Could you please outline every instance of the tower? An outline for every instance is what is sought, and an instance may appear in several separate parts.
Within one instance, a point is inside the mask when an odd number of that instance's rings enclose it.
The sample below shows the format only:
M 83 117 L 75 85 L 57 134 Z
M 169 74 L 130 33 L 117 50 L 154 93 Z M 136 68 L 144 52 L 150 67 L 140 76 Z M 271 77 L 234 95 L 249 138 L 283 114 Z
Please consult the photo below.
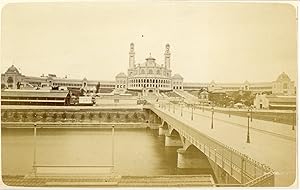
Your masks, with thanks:
M 170 69 L 170 54 L 171 56 L 170 49 L 170 45 L 169 44 L 166 44 L 165 48 L 166 46 L 166 48 L 164 56 L 165 54 L 165 65 L 166 69 Z
M 129 69 L 130 69 L 134 68 L 135 60 L 134 43 L 133 45 L 133 43 L 130 44 L 129 59 Z

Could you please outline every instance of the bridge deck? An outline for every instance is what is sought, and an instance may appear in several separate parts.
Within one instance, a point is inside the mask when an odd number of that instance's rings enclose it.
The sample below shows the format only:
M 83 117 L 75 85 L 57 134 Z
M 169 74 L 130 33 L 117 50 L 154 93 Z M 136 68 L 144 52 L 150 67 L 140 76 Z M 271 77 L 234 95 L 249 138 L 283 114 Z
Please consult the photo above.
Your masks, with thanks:
M 291 130 L 291 126 L 283 124 L 264 121 L 257 121 L 250 122 L 250 143 L 246 143 L 247 131 L 247 118 L 235 116 L 228 117 L 228 115 L 219 113 L 214 115 L 214 128 L 211 130 L 211 112 L 205 111 L 203 114 L 202 110 L 194 110 L 194 116 L 192 121 L 191 118 L 191 109 L 183 108 L 183 116 L 181 116 L 181 111 L 180 106 L 175 107 L 175 114 L 174 112 L 174 108 L 171 104 L 170 109 L 167 104 L 165 108 L 160 108 L 157 103 L 154 108 L 162 111 L 170 116 L 179 120 L 187 125 L 212 138 L 227 145 L 259 162 L 267 165 L 275 170 L 275 186 L 289 186 L 293 184 L 295 180 L 296 168 L 296 132 Z

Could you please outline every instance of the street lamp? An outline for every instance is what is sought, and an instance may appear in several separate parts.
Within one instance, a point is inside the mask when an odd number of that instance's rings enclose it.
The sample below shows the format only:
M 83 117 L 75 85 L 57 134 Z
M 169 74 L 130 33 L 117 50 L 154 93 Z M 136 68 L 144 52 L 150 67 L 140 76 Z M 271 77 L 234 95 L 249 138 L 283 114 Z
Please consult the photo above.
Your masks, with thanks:
M 250 143 L 250 139 L 249 126 L 249 121 L 250 115 L 249 110 L 248 108 L 247 117 L 248 121 L 247 130 L 247 141 L 245 142 Z
M 253 119 L 252 115 L 253 113 L 253 109 L 254 108 L 250 107 L 250 111 L 251 115 L 250 120 L 252 123 L 252 117 Z
M 170 113 L 170 101 L 169 104 L 168 110 Z
M 295 130 L 295 122 L 296 124 L 295 119 L 295 115 L 296 113 L 294 109 L 292 112 L 292 130 Z
M 183 103 L 181 101 L 181 118 L 183 115 Z
M 191 116 L 191 120 L 193 120 L 193 108 L 194 110 L 193 106 L 194 107 L 192 103 L 191 106 L 191 110 L 192 108 Z
M 230 109 L 230 105 L 228 108 L 228 115 L 230 119 L 231 116 Z
M 211 119 L 212 117 L 211 124 L 211 129 L 215 128 L 214 127 L 213 119 L 214 113 L 214 108 L 212 106 L 211 111 L 212 115 Z
M 175 113 L 175 102 L 173 105 L 173 113 Z
M 202 112 L 204 112 L 204 100 L 202 103 Z

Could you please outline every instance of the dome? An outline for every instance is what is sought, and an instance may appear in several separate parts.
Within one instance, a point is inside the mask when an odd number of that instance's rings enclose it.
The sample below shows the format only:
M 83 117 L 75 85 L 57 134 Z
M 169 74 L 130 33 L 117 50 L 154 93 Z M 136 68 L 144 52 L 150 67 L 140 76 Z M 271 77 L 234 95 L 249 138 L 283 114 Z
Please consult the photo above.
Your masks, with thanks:
M 154 61 L 156 59 L 151 56 L 151 52 L 150 55 L 147 59 L 146 57 L 147 62 L 149 60 L 153 60 Z
M 117 75 L 116 74 L 116 78 L 126 78 L 127 77 L 125 73 L 122 72 Z
M 20 74 L 17 68 L 13 65 L 11 67 L 10 66 L 6 72 L 7 73 L 13 73 Z
M 84 76 L 83 81 L 87 81 L 87 78 L 85 77 Z
M 291 80 L 288 75 L 284 72 L 282 73 L 278 76 L 278 77 L 276 81 L 290 81 Z
M 183 77 L 181 75 L 177 74 L 176 74 L 171 78 L 174 79 L 183 79 Z

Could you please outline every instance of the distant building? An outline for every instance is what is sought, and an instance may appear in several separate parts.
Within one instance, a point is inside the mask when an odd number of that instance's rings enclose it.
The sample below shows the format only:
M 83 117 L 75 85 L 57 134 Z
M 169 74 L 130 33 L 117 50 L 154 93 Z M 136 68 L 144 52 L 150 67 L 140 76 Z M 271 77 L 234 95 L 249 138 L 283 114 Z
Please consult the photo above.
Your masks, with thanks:
M 70 95 L 68 91 L 58 91 L 46 90 L 48 91 L 42 90 L 13 90 L 7 89 L 1 91 L 1 105 L 38 105 L 63 106 L 70 105 Z
M 295 82 L 290 79 L 287 74 L 283 72 L 278 77 L 276 81 L 270 82 L 254 82 L 252 83 L 248 81 L 244 81 L 243 83 L 218 83 L 214 81 L 212 81 L 209 83 L 197 83 L 187 82 L 183 84 L 184 89 L 187 90 L 200 90 L 204 88 L 208 89 L 209 92 L 219 91 L 222 90 L 225 92 L 246 91 L 250 91 L 254 93 L 262 93 L 262 92 L 279 95 L 295 95 L 296 93 Z
M 82 88 L 86 91 L 94 91 L 96 88 L 97 83 L 100 82 L 100 92 L 104 91 L 105 92 L 112 92 L 115 87 L 114 81 L 99 81 L 87 80 L 87 78 L 81 79 L 83 80 L 78 79 L 60 78 L 59 78 L 54 74 L 50 74 L 47 76 L 42 75 L 41 77 L 26 76 L 21 74 L 18 70 L 13 64 L 5 73 L 1 74 L 1 86 L 5 88 L 12 89 L 17 89 L 19 84 L 21 89 L 32 89 L 37 87 L 40 88 L 48 87 L 52 87 L 56 88 L 61 87 L 60 89 L 66 89 L 62 87 L 66 87 L 69 89 L 78 89 Z
M 295 110 L 296 108 L 296 96 L 281 96 L 275 95 L 257 94 L 254 100 L 254 107 L 258 109 L 269 109 L 286 110 Z
M 144 63 L 140 63 L 136 64 L 135 61 L 135 54 L 134 45 L 132 42 L 130 45 L 129 57 L 129 61 L 128 76 L 124 73 L 120 73 L 116 76 L 115 89 L 126 89 L 131 90 L 140 91 L 144 93 L 150 93 L 154 92 L 156 93 L 164 91 L 170 91 L 173 89 L 183 90 L 183 78 L 178 74 L 172 75 L 172 71 L 170 67 L 171 58 L 170 47 L 169 43 L 166 45 L 166 49 L 164 55 L 165 60 L 164 64 L 158 64 L 155 58 L 149 56 Z

